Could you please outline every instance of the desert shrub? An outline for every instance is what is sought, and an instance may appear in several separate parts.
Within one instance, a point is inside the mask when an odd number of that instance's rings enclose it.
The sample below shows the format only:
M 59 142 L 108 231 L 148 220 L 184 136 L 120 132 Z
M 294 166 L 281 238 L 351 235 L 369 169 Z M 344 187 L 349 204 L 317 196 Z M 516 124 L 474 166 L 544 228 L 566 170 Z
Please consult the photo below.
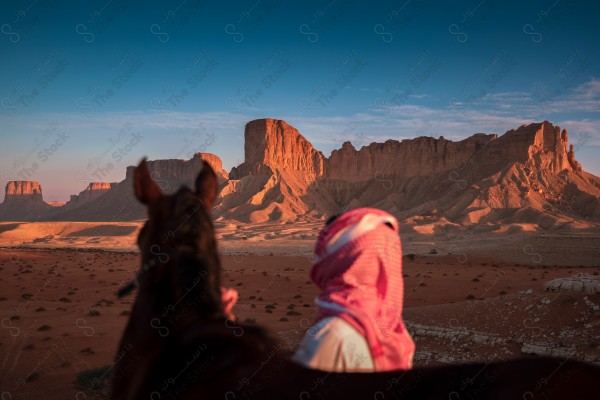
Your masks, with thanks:
M 112 366 L 110 364 L 102 367 L 89 370 L 77 374 L 73 383 L 76 390 L 80 390 L 86 392 L 103 392 L 107 390 L 110 375 L 109 372 Z

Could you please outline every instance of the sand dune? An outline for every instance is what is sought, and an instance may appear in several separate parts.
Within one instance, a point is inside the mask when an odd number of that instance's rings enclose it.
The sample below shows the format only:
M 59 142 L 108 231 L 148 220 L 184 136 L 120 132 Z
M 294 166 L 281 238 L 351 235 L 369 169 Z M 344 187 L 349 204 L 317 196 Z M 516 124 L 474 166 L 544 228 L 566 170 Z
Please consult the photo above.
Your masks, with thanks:
M 0 226 L 0 246 L 9 246 L 59 247 L 104 248 L 127 250 L 136 250 L 135 240 L 143 222 L 121 222 L 117 223 L 105 222 L 101 223 L 89 222 L 24 222 L 20 223 L 2 222 Z
M 600 233 L 593 230 L 581 230 L 575 231 L 558 229 L 540 232 L 534 224 L 513 224 L 500 227 L 492 224 L 482 224 L 468 229 L 449 223 L 439 225 L 421 218 L 400 226 L 404 254 L 429 255 L 433 253 L 442 256 L 451 255 L 459 259 L 471 255 L 490 256 L 524 265 L 537 265 L 541 263 L 568 266 L 596 266 L 600 257 Z M 0 247 L 57 248 L 76 248 L 99 249 L 114 251 L 137 251 L 136 238 L 143 222 L 44 222 L 28 223 L 2 222 L 0 226 Z M 271 222 L 247 224 L 217 221 L 215 227 L 220 250 L 223 254 L 288 255 L 300 255 L 311 258 L 317 234 L 323 225 L 322 221 L 281 223 Z

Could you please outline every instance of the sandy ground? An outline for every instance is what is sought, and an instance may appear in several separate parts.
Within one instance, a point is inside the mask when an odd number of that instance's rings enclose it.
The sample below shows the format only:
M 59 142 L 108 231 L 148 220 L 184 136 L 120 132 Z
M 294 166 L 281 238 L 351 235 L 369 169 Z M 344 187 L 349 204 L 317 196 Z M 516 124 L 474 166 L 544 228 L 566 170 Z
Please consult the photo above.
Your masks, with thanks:
M 532 234 L 490 236 L 464 233 L 432 236 L 406 232 L 403 236 L 405 287 L 405 321 L 417 344 L 416 365 L 424 365 L 515 357 L 525 354 L 553 354 L 600 362 L 600 294 L 543 291 L 543 283 L 552 279 L 584 272 L 597 277 L 600 273 L 600 234 Z M 90 399 L 90 395 L 77 391 L 72 383 L 79 372 L 111 364 L 134 297 L 118 300 L 114 291 L 130 280 L 138 268 L 138 256 L 132 244 L 141 223 L 66 223 L 53 226 L 33 226 L 29 224 L 8 223 L 0 225 L 0 315 L 0 395 L 4 398 Z M 218 225 L 224 268 L 224 284 L 240 291 L 240 299 L 235 311 L 240 320 L 266 325 L 291 349 L 295 348 L 315 316 L 313 305 L 316 289 L 308 280 L 314 238 L 320 226 L 313 224 L 300 229 L 293 226 L 266 226 L 250 229 L 238 226 Z M 94 246 L 118 251 L 97 250 Z
M 406 225 L 400 228 L 404 254 L 429 255 L 453 255 L 461 263 L 471 263 L 470 259 L 476 256 L 491 257 L 508 262 L 525 265 L 597 266 L 600 259 L 600 231 L 581 230 L 568 233 L 555 230 L 536 232 L 530 225 L 523 229 L 524 223 L 493 230 L 480 225 L 461 230 L 456 229 L 432 233 L 435 229 L 421 229 L 427 233 L 417 233 L 419 226 Z M 103 249 L 113 251 L 137 252 L 136 239 L 143 222 L 0 222 L 0 247 L 41 248 Z M 316 221 L 299 223 L 267 223 L 248 225 L 232 222 L 216 222 L 215 227 L 222 254 L 232 256 L 253 255 L 280 255 L 305 257 L 311 259 L 315 240 L 323 223 Z

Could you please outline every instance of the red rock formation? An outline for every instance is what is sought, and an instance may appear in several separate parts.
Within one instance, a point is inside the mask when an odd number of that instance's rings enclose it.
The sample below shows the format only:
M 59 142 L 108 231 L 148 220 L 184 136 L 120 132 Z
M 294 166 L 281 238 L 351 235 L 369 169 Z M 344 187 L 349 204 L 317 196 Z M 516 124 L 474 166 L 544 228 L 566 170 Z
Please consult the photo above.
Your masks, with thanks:
M 6 186 L 4 202 L 0 206 L 0 220 L 5 221 L 32 221 L 39 220 L 49 215 L 49 211 L 52 207 L 43 201 L 42 190 L 41 186 L 38 182 L 32 181 L 9 181 Z
M 50 218 L 57 220 L 98 221 L 131 220 L 144 219 L 146 215 L 146 210 L 135 198 L 133 194 L 133 176 L 134 166 L 129 166 L 126 171 L 126 179 L 118 183 L 110 183 L 110 190 L 100 191 L 106 188 L 107 183 L 92 184 L 78 196 L 73 196 L 80 198 L 83 193 L 84 205 L 76 207 L 72 206 L 63 208 Z M 153 177 L 165 193 L 173 193 L 183 185 L 193 188 L 197 174 L 201 169 L 203 160 L 208 161 L 215 170 L 220 184 L 226 182 L 228 175 L 222 167 L 222 162 L 216 155 L 207 153 L 197 153 L 189 160 L 170 159 L 164 160 L 154 160 L 148 161 L 149 168 Z M 96 187 L 100 189 L 95 196 Z
M 41 186 L 38 182 L 34 181 L 9 181 L 6 186 L 5 191 L 5 197 L 4 201 L 10 201 L 14 200 L 21 201 L 25 199 L 42 199 L 42 190 Z
M 248 122 L 245 132 L 245 162 L 230 172 L 231 181 L 222 193 L 223 201 L 217 208 L 218 215 L 243 221 L 258 222 L 269 220 L 294 220 L 302 213 L 317 216 L 327 216 L 353 207 L 372 206 L 383 208 L 405 219 L 423 213 L 462 225 L 506 220 L 515 223 L 524 222 L 548 228 L 559 222 L 566 223 L 573 217 L 600 219 L 600 191 L 597 178 L 581 171 L 572 151 L 568 152 L 568 132 L 546 121 L 522 126 L 499 137 L 480 133 L 458 142 L 427 137 L 400 141 L 389 140 L 384 143 L 373 143 L 358 150 L 348 141 L 326 159 L 296 130 L 281 120 L 264 119 Z
M 227 180 L 228 176 L 227 172 L 222 167 L 222 162 L 218 156 L 210 153 L 195 153 L 191 160 L 169 159 L 148 161 L 148 166 L 153 178 L 158 181 L 177 180 L 189 182 L 193 182 L 197 174 L 201 170 L 203 160 L 209 162 L 215 171 L 220 184 Z M 135 166 L 128 166 L 126 172 L 126 180 L 132 180 Z M 179 186 L 172 186 L 165 183 L 163 188 L 166 192 L 178 190 Z
M 294 221 L 310 218 L 323 218 L 349 208 L 371 206 L 387 210 L 399 217 L 406 226 L 418 226 L 424 233 L 435 228 L 419 226 L 425 221 L 437 224 L 435 229 L 443 229 L 444 224 L 449 226 L 527 224 L 545 229 L 557 226 L 589 226 L 600 221 L 600 179 L 583 171 L 576 160 L 572 146 L 568 152 L 568 132 L 546 121 L 522 126 L 501 136 L 480 133 L 458 142 L 427 137 L 399 141 L 390 139 L 384 143 L 373 143 L 358 150 L 348 141 L 326 158 L 319 152 L 294 128 L 280 120 L 263 119 L 249 122 L 245 129 L 245 161 L 227 175 L 218 156 L 198 153 L 190 160 L 157 160 L 148 162 L 152 175 L 164 192 L 169 193 L 179 189 L 182 184 L 192 187 L 203 160 L 210 162 L 218 175 L 222 191 L 213 211 L 215 218 L 235 219 L 243 222 Z M 71 220 L 129 220 L 146 218 L 145 210 L 134 198 L 132 188 L 133 167 L 128 167 L 125 181 L 113 185 L 99 197 L 53 218 Z M 84 195 L 90 195 L 107 187 L 91 185 Z M 16 187 L 10 193 L 21 190 Z
M 110 190 L 117 183 L 101 182 L 91 182 L 86 189 L 82 191 L 77 195 L 71 195 L 69 200 L 66 204 L 67 208 L 72 208 L 81 206 L 99 197 Z
M 568 132 L 545 121 L 543 123 L 524 125 L 516 130 L 511 130 L 501 137 L 493 134 L 477 134 L 458 142 L 449 141 L 443 138 L 420 137 L 401 141 L 389 140 L 384 143 L 373 143 L 357 151 L 350 142 L 343 143 L 341 150 L 334 150 L 329 158 L 325 160 L 325 171 L 324 178 L 329 179 L 358 180 L 375 179 L 375 175 L 394 177 L 428 176 L 442 172 L 459 169 L 475 157 L 478 157 L 478 168 L 498 167 L 512 162 L 531 163 L 534 168 L 541 170 L 557 173 L 565 169 L 572 169 L 567 152 Z
M 502 148 L 495 151 L 498 156 L 505 160 L 523 163 L 524 164 L 531 161 L 536 168 L 547 171 L 557 173 L 565 169 L 571 169 L 567 156 L 568 132 L 552 125 L 549 121 L 524 125 L 515 130 L 511 130 L 502 136 Z M 490 161 L 496 161 L 496 159 Z
M 324 178 L 329 179 L 357 180 L 376 179 L 376 176 L 401 177 L 426 176 L 453 169 L 466 162 L 491 141 L 497 138 L 497 135 L 478 134 L 458 142 L 449 141 L 441 137 L 437 139 L 429 137 L 421 137 L 404 141 L 389 140 L 383 143 L 373 143 L 357 151 L 350 142 L 345 142 L 340 150 L 334 150 L 329 158 L 325 162 L 325 171 Z
M 569 163 L 573 169 L 575 171 L 581 174 L 582 170 L 581 164 L 575 159 L 574 148 L 574 147 L 571 143 L 569 153 L 568 151 L 567 156 Z
M 222 161 L 219 157 L 214 154 L 210 153 L 196 153 L 194 157 L 199 155 L 202 159 L 210 164 L 214 170 L 217 175 L 217 178 L 220 185 L 229 179 L 229 173 L 225 170 L 224 170 L 222 165 Z M 198 172 L 194 172 L 194 180 L 195 178 L 195 174 Z
M 259 119 L 246 123 L 244 136 L 245 140 L 244 148 L 245 152 L 245 162 L 231 171 L 231 179 L 237 179 L 249 175 L 270 175 L 274 168 L 282 170 L 301 171 L 307 179 L 312 179 L 323 174 L 324 168 L 324 157 L 321 152 L 316 151 L 310 143 L 293 127 L 281 120 L 269 119 Z

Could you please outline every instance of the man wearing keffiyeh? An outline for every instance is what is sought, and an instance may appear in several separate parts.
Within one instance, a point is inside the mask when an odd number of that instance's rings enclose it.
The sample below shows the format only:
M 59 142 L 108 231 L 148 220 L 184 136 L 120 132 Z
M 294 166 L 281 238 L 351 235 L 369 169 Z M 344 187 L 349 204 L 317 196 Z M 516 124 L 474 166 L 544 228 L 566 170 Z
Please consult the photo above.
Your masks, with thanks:
M 312 368 L 331 371 L 366 372 L 411 369 L 415 348 L 414 343 L 404 324 L 402 317 L 403 301 L 402 253 L 397 219 L 391 215 L 375 208 L 359 208 L 345 213 L 335 218 L 322 229 L 317 240 L 315 251 L 316 260 L 311 269 L 310 276 L 321 292 L 316 300 L 319 315 L 313 326 L 308 330 L 294 358 L 296 362 Z

